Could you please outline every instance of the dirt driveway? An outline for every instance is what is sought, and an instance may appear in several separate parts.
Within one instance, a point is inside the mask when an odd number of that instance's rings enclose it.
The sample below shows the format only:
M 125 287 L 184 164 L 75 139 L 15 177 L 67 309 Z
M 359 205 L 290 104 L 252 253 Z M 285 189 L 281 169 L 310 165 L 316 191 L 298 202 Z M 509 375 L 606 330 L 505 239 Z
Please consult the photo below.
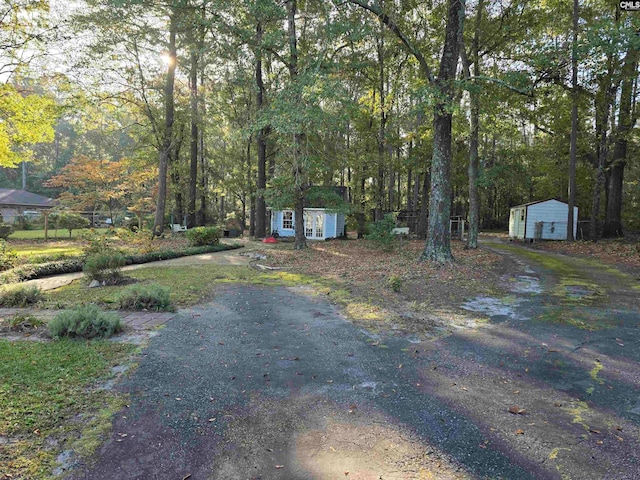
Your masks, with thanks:
M 88 465 L 79 464 L 69 473 L 72 479 L 356 479 L 360 480 L 489 478 L 520 479 L 640 479 L 640 321 L 637 279 L 599 264 L 494 244 L 514 265 L 505 280 L 505 297 L 473 299 L 464 305 L 471 317 L 481 311 L 492 319 L 479 329 L 461 329 L 442 339 L 420 342 L 413 337 L 373 335 L 348 323 L 328 301 L 305 289 L 228 286 L 218 292 L 215 302 L 182 312 L 152 339 L 135 372 L 118 387 L 132 394 L 130 406 L 115 417 L 112 435 Z

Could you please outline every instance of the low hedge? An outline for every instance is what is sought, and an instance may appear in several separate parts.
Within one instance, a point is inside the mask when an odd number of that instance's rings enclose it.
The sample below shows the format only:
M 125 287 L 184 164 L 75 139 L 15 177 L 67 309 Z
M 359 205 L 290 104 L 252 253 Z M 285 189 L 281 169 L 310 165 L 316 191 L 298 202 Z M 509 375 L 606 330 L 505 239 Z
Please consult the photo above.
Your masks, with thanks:
M 38 264 L 30 264 L 22 265 L 0 273 L 0 284 L 14 283 L 19 282 L 36 279 L 52 275 L 70 273 L 81 272 L 83 268 L 84 263 L 83 259 L 76 258 L 62 261 L 57 261 Z
M 182 257 L 233 249 L 241 248 L 242 246 L 238 244 L 231 245 L 221 244 L 212 245 L 193 247 L 187 247 L 178 251 L 159 251 L 137 254 L 126 255 L 125 257 L 127 265 L 134 264 L 141 264 L 156 261 L 165 260 Z
M 84 267 L 85 258 L 75 258 L 66 260 L 35 264 L 22 265 L 0 273 L 0 284 L 14 283 L 41 278 L 48 276 L 60 274 L 82 272 Z M 126 265 L 150 263 L 149 262 L 164 260 L 220 251 L 242 248 L 242 245 L 238 244 L 229 245 L 225 244 L 219 244 L 197 247 L 187 247 L 181 250 L 171 251 L 159 251 L 140 254 L 130 254 L 124 256 Z

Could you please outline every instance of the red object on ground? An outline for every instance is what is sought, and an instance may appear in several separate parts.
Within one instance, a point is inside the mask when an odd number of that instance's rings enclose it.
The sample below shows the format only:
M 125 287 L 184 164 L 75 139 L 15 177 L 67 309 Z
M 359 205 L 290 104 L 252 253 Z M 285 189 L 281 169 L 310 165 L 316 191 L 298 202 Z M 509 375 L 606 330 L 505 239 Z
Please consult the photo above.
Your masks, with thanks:
M 271 236 L 262 240 L 263 243 L 277 243 L 277 239 L 272 236 Z

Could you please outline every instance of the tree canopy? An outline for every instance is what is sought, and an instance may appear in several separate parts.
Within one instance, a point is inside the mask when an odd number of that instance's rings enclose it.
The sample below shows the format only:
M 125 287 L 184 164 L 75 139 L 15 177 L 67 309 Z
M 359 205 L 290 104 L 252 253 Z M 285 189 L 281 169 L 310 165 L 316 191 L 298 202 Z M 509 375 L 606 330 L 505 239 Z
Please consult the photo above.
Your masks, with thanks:
M 253 234 L 266 235 L 267 206 L 287 206 L 302 215 L 303 199 L 315 187 L 345 186 L 350 192 L 348 227 L 363 236 L 368 224 L 394 212 L 398 221 L 426 240 L 423 259 L 450 262 L 449 217 L 464 217 L 471 222 L 468 248 L 476 248 L 478 228 L 506 228 L 510 206 L 551 197 L 568 202 L 570 182 L 585 236 L 619 235 L 628 229 L 640 229 L 640 166 L 638 161 L 638 64 L 640 17 L 602 0 L 577 1 L 577 8 L 565 2 L 435 0 L 427 3 L 353 0 L 349 2 L 246 0 L 89 1 L 61 16 L 58 1 L 15 3 L 10 15 L 15 30 L 1 29 L 6 58 L 24 60 L 0 88 L 0 165 L 9 166 L 33 159 L 27 183 L 42 193 L 77 179 L 85 164 L 111 178 L 111 199 L 92 203 L 98 207 L 155 214 L 155 230 L 160 233 L 169 216 L 193 224 L 224 223 L 229 215 L 240 219 Z M 141 172 L 151 175 L 135 195 L 125 180 Z M 1 171 L 7 185 L 18 178 L 9 168 Z M 110 167 L 126 163 L 126 173 L 110 174 Z M 42 53 L 58 58 L 56 62 L 37 60 Z M 296 244 L 305 247 L 301 225 Z

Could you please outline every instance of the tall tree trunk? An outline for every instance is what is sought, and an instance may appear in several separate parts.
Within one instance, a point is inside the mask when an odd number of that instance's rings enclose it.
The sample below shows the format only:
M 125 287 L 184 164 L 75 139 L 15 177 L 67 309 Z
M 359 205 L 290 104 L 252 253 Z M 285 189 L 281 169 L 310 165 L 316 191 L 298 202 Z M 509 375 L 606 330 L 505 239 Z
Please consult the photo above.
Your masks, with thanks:
M 263 239 L 266 235 L 266 206 L 264 198 L 264 191 L 266 188 L 266 164 L 267 138 L 269 131 L 269 126 L 262 127 L 257 135 L 257 189 L 255 201 L 255 236 Z M 265 99 L 264 101 L 265 88 L 263 80 L 262 67 L 262 55 L 261 44 L 263 32 L 262 22 L 258 22 L 256 28 L 256 59 L 255 76 L 257 88 L 257 95 L 256 106 L 259 113 L 264 107 Z
M 411 212 L 413 209 L 413 190 L 412 192 L 413 187 L 412 183 L 413 179 L 413 173 L 410 167 L 407 172 L 407 189 L 406 208 L 407 212 Z M 411 143 L 408 150 L 411 151 Z
M 384 26 L 381 20 L 377 40 L 377 49 L 379 82 L 380 108 L 380 121 L 377 141 L 378 161 L 378 169 L 376 198 L 375 221 L 383 219 L 384 205 L 384 192 L 385 188 L 384 181 L 385 174 L 386 126 L 387 118 L 385 100 L 385 74 L 384 51 Z
M 198 148 L 200 171 L 200 204 L 198 210 L 197 219 L 198 225 L 202 226 L 206 225 L 207 221 L 206 208 L 207 210 L 207 172 L 206 163 L 205 138 L 204 133 L 205 123 L 201 122 L 198 129 L 199 141 L 199 150 Z M 204 2 L 201 7 L 201 17 L 203 20 L 201 23 L 199 33 L 199 47 L 201 53 L 204 47 L 204 37 L 206 32 L 205 28 L 206 14 L 206 6 Z M 206 119 L 206 103 L 204 100 L 204 93 L 198 95 L 198 110 L 200 114 L 200 119 Z M 206 92 L 204 89 L 205 83 L 204 66 L 205 62 L 200 62 L 200 80 L 201 92 Z
M 306 173 L 303 165 L 302 144 L 303 132 L 297 132 L 293 134 L 294 146 L 294 166 L 293 171 L 295 186 L 295 232 L 294 249 L 303 249 L 307 247 L 304 224 L 304 209 L 305 195 L 307 188 Z M 297 92 L 298 70 L 298 56 L 295 18 L 297 11 L 297 0 L 287 0 L 287 20 L 289 51 L 289 63 L 288 67 L 292 86 Z
M 429 191 L 431 182 L 429 173 L 428 171 L 424 173 L 419 213 L 418 215 L 416 233 L 418 238 L 425 239 L 427 235 L 428 228 L 429 206 Z
M 622 192 L 624 176 L 624 171 L 627 161 L 627 137 L 635 122 L 632 105 L 633 105 L 634 82 L 637 75 L 638 60 L 639 52 L 631 43 L 626 53 L 622 73 L 622 78 L 619 114 L 611 165 L 609 171 L 606 214 L 603 235 L 607 237 L 618 237 L 623 235 L 623 228 L 621 219 L 622 207 Z
M 207 179 L 206 158 L 204 136 L 203 125 L 199 129 L 199 137 L 200 146 L 199 151 L 200 173 L 200 204 L 198 214 L 198 224 L 202 226 L 206 225 L 207 221 L 206 208 L 207 210 Z M 203 117 L 205 113 L 203 109 Z M 203 107 L 204 109 L 204 102 Z
M 573 0 L 573 22 L 572 45 L 572 57 L 571 61 L 572 67 L 572 90 L 571 94 L 572 100 L 572 114 L 570 146 L 569 184 L 568 191 L 568 209 L 566 237 L 567 241 L 575 241 L 573 228 L 574 222 L 574 209 L 576 198 L 576 166 L 578 123 L 578 66 L 577 51 L 578 31 L 579 9 L 578 0 Z
M 426 244 L 420 259 L 433 261 L 439 263 L 445 263 L 453 260 L 450 244 L 450 232 L 449 225 L 451 206 L 451 156 L 452 116 L 450 105 L 453 99 L 454 90 L 453 86 L 459 55 L 459 40 L 463 26 L 465 0 L 449 0 L 445 39 L 436 86 L 439 93 L 437 102 L 434 108 L 434 125 L 433 152 L 431 166 L 431 183 L 429 205 L 429 217 Z
M 365 233 L 366 211 L 365 213 L 366 203 L 366 198 L 365 194 L 366 180 L 365 178 L 366 174 L 366 168 L 363 164 L 359 185 L 359 209 L 356 215 L 357 219 L 357 238 L 360 239 L 364 238 Z
M 180 179 L 177 171 L 174 168 L 170 175 L 175 205 L 174 210 L 174 222 L 183 225 L 184 210 L 182 190 L 180 183 Z
M 466 249 L 476 249 L 478 245 L 480 201 L 479 196 L 478 178 L 479 174 L 479 124 L 480 104 L 478 92 L 473 88 L 469 90 L 470 110 L 469 153 L 468 178 L 469 184 L 469 222 L 466 245 Z M 474 73 L 476 77 L 480 76 L 479 37 L 484 5 L 484 0 L 479 0 L 476 12 L 473 41 L 471 47 L 471 53 Z M 460 51 L 465 75 L 469 80 L 471 76 L 470 62 L 467 57 L 462 39 L 462 31 L 460 31 Z
M 196 226 L 196 209 L 197 187 L 199 138 L 198 127 L 199 121 L 198 108 L 199 104 L 198 97 L 198 86 L 197 82 L 198 76 L 198 64 L 199 62 L 198 53 L 195 49 L 191 52 L 190 73 L 189 79 L 190 95 L 191 125 L 190 138 L 190 161 L 189 190 L 187 212 L 187 227 L 192 228 Z
M 421 73 L 429 84 L 436 89 L 436 104 L 434 108 L 434 141 L 431 168 L 431 186 L 427 238 L 421 259 L 444 263 L 453 260 L 450 245 L 449 221 L 451 206 L 451 134 L 452 116 L 450 107 L 453 100 L 455 74 L 459 55 L 459 40 L 463 26 L 465 5 L 465 0 L 449 0 L 444 45 L 437 79 L 433 76 L 430 66 L 422 52 L 409 39 L 398 25 L 376 4 L 371 4 L 364 0 L 348 0 L 375 14 L 397 37 L 408 52 L 418 61 Z
M 608 64 L 608 72 L 599 80 L 599 89 L 596 95 L 595 102 L 595 115 L 596 131 L 598 140 L 597 151 L 597 160 L 592 205 L 590 220 L 590 240 L 595 242 L 598 238 L 598 223 L 600 208 L 602 188 L 605 182 L 605 169 L 607 162 L 609 150 L 608 145 L 608 133 L 609 116 L 614 96 L 615 98 L 614 88 L 611 81 L 612 61 L 612 57 L 609 55 Z
M 158 236 L 162 235 L 164 227 L 164 220 L 166 205 L 167 181 L 167 174 L 172 145 L 173 135 L 174 111 L 174 93 L 175 73 L 177 56 L 176 51 L 176 15 L 175 13 L 170 16 L 169 35 L 169 63 L 164 87 L 165 117 L 163 138 L 159 154 L 159 168 L 158 189 L 156 207 L 153 230 L 154 235 Z

